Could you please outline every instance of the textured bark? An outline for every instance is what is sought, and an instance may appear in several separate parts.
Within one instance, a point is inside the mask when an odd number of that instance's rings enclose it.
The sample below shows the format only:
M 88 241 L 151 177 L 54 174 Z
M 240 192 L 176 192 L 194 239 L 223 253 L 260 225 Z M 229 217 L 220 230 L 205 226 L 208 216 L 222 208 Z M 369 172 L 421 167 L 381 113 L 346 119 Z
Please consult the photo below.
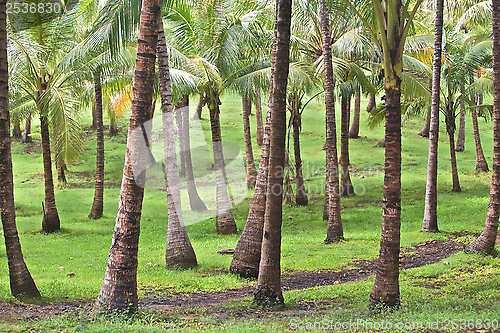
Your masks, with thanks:
M 351 127 L 349 133 L 349 138 L 359 138 L 360 113 L 361 94 L 359 88 L 355 93 L 354 106 L 353 123 L 352 121 Z
M 182 116 L 182 125 L 183 127 L 180 145 L 180 154 L 184 154 L 184 160 L 186 168 L 186 177 L 187 187 L 190 205 L 191 210 L 199 212 L 206 211 L 207 207 L 199 196 L 195 182 L 192 161 L 190 146 L 189 113 L 189 97 L 187 94 L 183 99 L 181 112 Z
M 463 101 L 461 103 L 461 111 L 459 117 L 459 129 L 458 131 L 456 144 L 455 151 L 458 152 L 463 152 L 465 148 L 465 105 Z
M 439 232 L 437 221 L 437 176 L 438 154 L 439 121 L 440 89 L 441 64 L 442 52 L 443 16 L 444 0 L 437 0 L 436 4 L 437 8 L 436 14 L 435 25 L 434 57 L 433 62 L 433 75 L 431 87 L 432 91 L 432 103 L 431 110 L 427 110 L 430 115 L 429 146 L 428 163 L 427 171 L 426 190 L 424 215 L 421 232 Z
M 321 30 L 323 42 L 324 73 L 325 95 L 326 119 L 326 138 L 324 148 L 326 152 L 326 167 L 325 178 L 326 176 L 325 205 L 328 218 L 327 235 L 324 243 L 328 244 L 343 239 L 343 229 L 341 217 L 341 211 L 339 187 L 339 176 L 337 150 L 336 123 L 335 116 L 335 101 L 334 96 L 335 84 L 333 73 L 330 32 L 329 14 L 326 8 L 325 0 L 320 0 Z
M 206 104 L 205 98 L 203 94 L 200 94 L 199 97 L 198 105 L 197 106 L 195 115 L 193 115 L 193 119 L 196 120 L 200 120 L 203 108 Z
M 454 135 L 456 127 L 455 122 L 455 116 L 452 111 L 453 109 L 452 105 L 447 105 L 447 112 L 445 121 L 446 123 L 447 131 L 449 138 L 450 154 L 450 158 L 452 173 L 452 192 L 460 192 L 461 190 L 460 186 L 457 166 L 455 148 L 454 143 Z
M 182 142 L 183 140 L 182 138 L 183 134 L 183 130 L 182 111 L 183 103 L 182 101 L 176 106 L 175 111 L 175 120 L 177 127 L 177 138 L 178 142 Z M 181 177 L 185 177 L 186 175 L 186 168 L 185 157 L 183 154 L 179 154 L 179 163 L 178 168 L 179 176 Z
M 7 51 L 6 12 L 6 0 L 0 0 L 0 184 L 0 199 L 1 217 L 7 257 L 9 272 L 11 294 L 15 297 L 22 298 L 39 298 L 40 294 L 28 270 L 22 254 L 21 246 L 17 230 L 15 218 L 14 192 L 11 149 L 9 104 L 8 93 L 8 74 Z
M 112 313 L 119 310 L 130 315 L 138 309 L 137 282 L 137 260 L 140 228 L 140 222 L 144 190 L 136 182 L 142 181 L 141 174 L 134 177 L 132 164 L 145 167 L 148 154 L 144 154 L 144 142 L 145 138 L 141 135 L 135 135 L 134 130 L 150 120 L 150 109 L 152 102 L 152 87 L 154 83 L 158 24 L 160 5 L 157 0 L 143 0 L 139 29 L 139 35 L 133 84 L 132 100 L 124 168 L 117 215 L 105 278 L 96 304 L 98 311 Z
M 256 132 L 256 139 L 258 146 L 262 146 L 263 143 L 264 129 L 262 117 L 261 96 L 260 92 L 260 88 L 256 87 L 255 90 L 255 95 L 256 115 L 255 113 L 256 119 L 256 123 L 257 127 Z
M 96 137 L 97 141 L 96 154 L 96 169 L 95 188 L 94 199 L 89 217 L 95 219 L 103 216 L 104 181 L 104 138 L 103 115 L 102 96 L 102 92 L 100 76 L 100 72 L 96 72 L 94 75 L 95 103 L 96 115 L 95 119 L 96 121 Z
M 95 100 L 93 105 L 92 112 L 92 122 L 91 129 L 97 129 L 97 116 L 97 106 L 98 108 L 97 104 L 98 102 L 99 101 Z M 102 105 L 102 100 L 101 103 Z
M 430 133 L 430 129 L 431 113 L 431 106 L 428 106 L 426 115 L 426 119 L 422 128 L 418 134 L 420 136 L 426 138 L 428 138 Z
M 256 182 L 257 172 L 254 160 L 251 140 L 250 125 L 250 121 L 251 107 L 252 103 L 250 99 L 242 98 L 243 114 L 243 119 L 244 139 L 245 145 L 246 167 L 246 182 L 247 188 L 254 188 Z
M 341 169 L 342 173 L 341 173 L 340 196 L 350 196 L 354 195 L 354 191 L 350 177 L 349 168 L 349 136 L 348 132 L 349 128 L 350 108 L 350 96 L 344 96 L 344 94 L 341 98 Z
M 220 123 L 219 115 L 220 113 L 219 107 L 220 103 L 217 88 L 212 85 L 207 93 L 210 97 L 209 104 L 212 138 L 212 142 L 214 165 L 216 181 L 216 202 L 217 206 L 216 223 L 217 233 L 222 234 L 231 234 L 237 232 L 235 221 L 231 211 L 231 203 L 227 188 L 222 143 Z
M 289 65 L 289 53 L 291 10 L 291 0 L 276 0 L 277 9 L 276 20 L 277 34 L 275 60 L 275 68 L 272 93 L 272 116 L 270 142 L 268 185 L 266 196 L 266 207 L 258 281 L 254 295 L 254 301 L 258 304 L 283 306 L 284 302 L 281 290 L 280 267 L 281 243 L 282 208 L 282 193 L 285 152 L 286 112 L 286 93 Z
M 30 143 L 32 142 L 31 131 L 31 119 L 32 119 L 31 115 L 28 115 L 26 119 L 25 126 L 21 139 L 21 142 L 24 143 Z
M 162 19 L 160 17 L 159 22 L 159 27 L 157 51 L 159 73 L 163 128 L 165 166 L 167 193 L 168 224 L 166 252 L 166 268 L 191 268 L 197 266 L 196 256 L 187 234 L 184 224 L 181 206 L 181 199 L 177 166 L 174 129 L 174 118 L 172 108 L 172 92 L 167 51 Z
M 294 157 L 295 159 L 295 168 L 296 192 L 295 201 L 297 205 L 308 205 L 308 199 L 307 194 L 305 190 L 304 181 L 302 170 L 302 162 L 300 148 L 300 142 L 301 120 L 301 115 L 298 111 L 300 108 L 296 96 L 292 99 L 292 103 L 291 112 L 292 110 L 291 120 L 293 128 Z
M 42 141 L 42 150 L 44 169 L 44 188 L 45 198 L 43 207 L 44 209 L 44 214 L 42 222 L 42 232 L 47 233 L 51 233 L 60 229 L 60 221 L 55 202 L 54 188 L 52 170 L 52 166 L 50 148 L 49 126 L 47 116 L 41 114 L 40 119 L 40 125 Z
M 15 122 L 13 126 L 12 137 L 15 139 L 20 139 L 22 135 L 22 131 L 20 126 L 20 122 L 19 120 Z
M 369 97 L 368 104 L 367 102 L 367 107 L 366 111 L 369 113 L 370 113 L 372 109 L 376 106 L 376 101 L 375 94 L 370 94 Z
M 489 202 L 485 226 L 480 236 L 466 248 L 467 251 L 472 251 L 490 253 L 494 252 L 495 241 L 497 236 L 500 208 L 500 0 L 492 0 L 493 18 L 493 80 L 494 96 L 493 107 L 494 129 L 494 144 L 493 153 L 492 176 Z
M 489 171 L 488 165 L 483 152 L 478 125 L 477 112 L 473 111 L 471 114 L 473 129 L 475 145 L 476 157 L 476 165 L 475 167 L 476 171 L 482 171 L 486 172 Z

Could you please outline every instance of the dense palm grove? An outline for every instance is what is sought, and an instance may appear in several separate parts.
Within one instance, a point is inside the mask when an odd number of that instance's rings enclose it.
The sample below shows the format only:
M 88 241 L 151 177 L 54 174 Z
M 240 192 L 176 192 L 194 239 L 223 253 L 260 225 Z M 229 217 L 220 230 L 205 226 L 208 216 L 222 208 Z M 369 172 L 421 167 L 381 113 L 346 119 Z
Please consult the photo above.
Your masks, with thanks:
M 479 238 L 468 246 L 469 251 L 491 253 L 496 241 L 500 206 L 500 128 L 499 1 L 425 2 L 421 0 L 347 0 L 343 1 L 317 0 L 189 1 L 123 0 L 62 2 L 59 15 L 14 13 L 10 2 L 0 0 L 0 150 L 2 216 L 13 297 L 41 297 L 23 259 L 15 222 L 10 136 L 28 143 L 31 139 L 31 122 L 39 118 L 43 157 L 45 193 L 41 231 L 55 233 L 65 221 L 60 221 L 54 191 L 53 168 L 57 170 L 58 181 L 65 182 L 66 164 L 77 158 L 83 148 L 80 114 L 91 111 L 96 134 L 95 196 L 88 218 L 97 219 L 103 215 L 104 171 L 104 136 L 103 114 L 108 111 L 110 136 L 116 134 L 116 116 L 130 107 L 127 145 L 118 209 L 107 269 L 96 307 L 101 311 L 123 310 L 130 314 L 138 310 L 137 261 L 142 206 L 147 166 L 158 164 L 151 152 L 151 120 L 158 104 L 161 110 L 164 162 L 159 166 L 165 174 L 168 208 L 168 226 L 165 269 L 185 269 L 197 266 L 196 255 L 189 240 L 180 203 L 179 177 L 186 177 L 190 208 L 199 212 L 207 209 L 196 188 L 189 138 L 189 98 L 199 99 L 195 118 L 210 117 L 217 206 L 216 227 L 219 234 L 237 233 L 228 186 L 223 145 L 224 131 L 218 115 L 225 111 L 220 96 L 227 92 L 241 96 L 246 158 L 246 186 L 254 190 L 247 221 L 236 248 L 230 268 L 231 273 L 258 279 L 254 297 L 256 304 L 282 305 L 280 253 L 283 202 L 295 201 L 298 206 L 309 204 L 304 184 L 300 151 L 301 114 L 312 98 L 324 99 L 326 140 L 324 213 L 326 245 L 344 239 L 340 197 L 353 195 L 354 189 L 349 173 L 349 140 L 359 137 L 360 99 L 367 98 L 371 127 L 385 122 L 385 134 L 379 144 L 385 147 L 382 232 L 376 276 L 369 302 L 371 306 L 400 306 L 399 265 L 401 214 L 401 119 L 423 114 L 427 121 L 419 134 L 430 139 L 422 232 L 438 232 L 437 203 L 439 117 L 445 117 L 452 173 L 452 191 L 461 192 L 456 153 L 463 151 L 465 117 L 472 117 L 477 171 L 488 171 L 479 136 L 477 117 L 494 117 L 494 151 L 490 199 L 485 229 Z M 249 119 L 254 106 L 257 123 L 257 142 L 261 147 L 259 163 L 255 165 Z M 293 154 L 284 151 L 287 132 L 293 137 Z M 335 101 L 339 101 L 341 119 L 336 119 Z M 267 102 L 267 114 L 263 115 L 260 97 Z M 287 167 L 295 177 L 284 176 Z

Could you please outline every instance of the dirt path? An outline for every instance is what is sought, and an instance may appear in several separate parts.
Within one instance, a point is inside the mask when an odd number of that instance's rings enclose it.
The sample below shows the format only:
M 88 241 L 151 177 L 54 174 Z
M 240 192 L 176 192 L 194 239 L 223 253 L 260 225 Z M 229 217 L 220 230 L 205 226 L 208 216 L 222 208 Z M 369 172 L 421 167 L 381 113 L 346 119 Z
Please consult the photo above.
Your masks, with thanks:
M 210 307 L 224 304 L 228 300 L 240 299 L 252 295 L 253 287 L 210 293 L 164 293 L 156 291 L 153 295 L 139 299 L 140 309 L 156 309 L 160 310 L 185 309 L 200 307 Z M 305 289 L 318 286 L 339 284 L 364 279 L 375 273 L 377 260 L 362 260 L 351 263 L 348 268 L 333 271 L 311 272 L 301 272 L 294 274 L 287 274 L 282 277 L 282 291 Z M 400 258 L 401 269 L 409 269 L 435 263 L 464 249 L 465 245 L 455 241 L 459 237 L 473 233 L 456 233 L 446 240 L 430 240 L 402 250 Z M 47 316 L 57 316 L 69 312 L 77 313 L 91 307 L 93 301 L 85 300 L 62 302 L 55 304 L 17 304 L 0 303 L 0 321 L 14 323 L 20 320 L 34 319 Z

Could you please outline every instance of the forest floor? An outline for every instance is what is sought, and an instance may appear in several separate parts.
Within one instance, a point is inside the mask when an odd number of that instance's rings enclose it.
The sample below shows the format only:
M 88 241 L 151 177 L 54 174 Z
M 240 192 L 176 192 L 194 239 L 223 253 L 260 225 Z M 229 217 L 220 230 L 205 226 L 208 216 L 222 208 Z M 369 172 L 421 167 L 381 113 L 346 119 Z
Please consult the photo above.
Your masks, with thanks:
M 169 289 L 159 289 L 145 288 L 144 292 L 147 296 L 140 299 L 140 310 L 159 310 L 179 314 L 179 312 L 187 313 L 204 308 L 204 313 L 214 315 L 221 319 L 225 317 L 236 318 L 259 318 L 264 315 L 261 311 L 257 311 L 253 308 L 226 308 L 222 307 L 228 300 L 235 301 L 251 296 L 253 292 L 253 286 L 221 292 L 207 293 L 176 293 Z M 365 279 L 376 273 L 377 259 L 355 261 L 339 270 L 331 271 L 327 270 L 316 272 L 288 272 L 282 275 L 282 291 L 306 289 L 319 286 L 334 285 Z M 30 304 L 26 303 L 0 303 L 0 321 L 14 324 L 20 321 L 46 319 L 70 313 L 75 315 L 92 311 L 93 300 L 83 299 L 63 302 Z M 445 240 L 429 240 L 402 250 L 400 256 L 400 269 L 405 270 L 420 267 L 438 262 L 464 249 L 466 245 L 456 240 L 461 236 L 478 236 L 478 233 L 468 232 L 451 233 L 449 238 Z M 317 302 L 302 301 L 297 303 L 293 310 L 303 315 L 311 314 L 318 315 L 323 305 L 329 304 L 327 301 Z M 430 279 L 423 287 L 431 289 L 436 289 L 440 287 Z M 227 271 L 218 270 L 216 274 L 227 274 Z M 273 317 L 280 317 L 279 312 L 273 312 Z M 286 316 L 291 315 L 288 311 Z

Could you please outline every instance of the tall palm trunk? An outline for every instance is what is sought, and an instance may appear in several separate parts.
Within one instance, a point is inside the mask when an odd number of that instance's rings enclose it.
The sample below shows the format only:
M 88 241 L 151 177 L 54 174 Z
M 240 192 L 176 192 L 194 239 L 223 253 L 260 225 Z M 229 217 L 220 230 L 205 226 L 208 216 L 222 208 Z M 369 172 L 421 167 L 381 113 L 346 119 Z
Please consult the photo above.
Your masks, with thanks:
M 193 119 L 198 119 L 200 121 L 203 108 L 206 104 L 205 97 L 203 93 L 200 93 L 199 98 L 198 104 L 197 106 L 195 116 L 194 114 Z
M 22 254 L 15 218 L 14 193 L 11 150 L 10 125 L 8 90 L 7 36 L 6 27 L 6 0 L 0 0 L 0 181 L 3 186 L 0 186 L 1 208 L 1 217 L 7 255 L 9 271 L 11 293 L 14 297 L 25 298 L 39 298 L 40 294 L 28 270 Z
M 339 173 L 338 168 L 337 145 L 334 96 L 335 84 L 333 73 L 330 32 L 329 14 L 326 7 L 325 0 L 320 0 L 321 29 L 323 44 L 324 70 L 325 97 L 326 117 L 326 138 L 324 147 L 326 152 L 326 170 L 325 174 L 326 178 L 325 205 L 328 219 L 327 234 L 325 242 L 327 244 L 343 239 L 343 229 L 341 217 L 341 211 L 339 187 Z
M 197 266 L 196 256 L 187 234 L 184 224 L 181 206 L 181 199 L 177 166 L 174 129 L 174 118 L 172 110 L 172 92 L 167 50 L 162 20 L 160 17 L 159 22 L 158 44 L 157 49 L 161 100 L 163 124 L 164 152 L 167 190 L 168 222 L 166 253 L 166 267 L 171 268 L 191 268 Z M 183 133 L 183 137 L 187 133 Z
M 266 196 L 266 205 L 260 265 L 257 285 L 254 295 L 254 301 L 259 304 L 283 305 L 284 301 L 281 290 L 280 265 L 281 243 L 282 207 L 282 194 L 285 151 L 286 117 L 286 91 L 289 67 L 289 53 L 291 10 L 291 0 L 276 0 L 277 9 L 276 20 L 277 34 L 275 60 L 275 68 L 272 93 L 272 116 L 270 142 L 268 185 Z
M 473 129 L 475 145 L 476 157 L 476 165 L 475 167 L 476 171 L 482 171 L 486 172 L 489 171 L 488 165 L 483 152 L 478 125 L 477 113 L 474 109 L 471 114 Z
M 206 211 L 207 207 L 199 196 L 194 178 L 194 175 L 192 161 L 190 146 L 189 113 L 189 97 L 187 94 L 183 99 L 183 106 L 181 110 L 182 118 L 182 125 L 183 127 L 180 145 L 180 154 L 184 154 L 184 158 L 185 166 L 187 187 L 190 205 L 191 210 L 199 212 Z
M 299 113 L 300 106 L 295 92 L 292 97 L 291 106 L 291 113 L 292 111 L 291 119 L 293 127 L 294 156 L 295 159 L 296 191 L 295 201 L 297 205 L 308 205 L 308 199 L 307 194 L 305 190 L 304 181 L 302 170 L 302 162 L 300 148 L 301 115 L 300 111 Z
M 177 134 L 178 141 L 179 143 L 183 141 L 182 136 L 183 138 L 183 126 L 182 113 L 182 109 L 187 106 L 184 100 L 181 100 L 177 106 L 176 104 L 175 111 L 175 120 L 177 127 Z M 186 176 L 186 164 L 184 158 L 185 157 L 183 154 L 179 154 L 179 161 L 178 170 L 179 176 L 184 177 Z
M 447 132 L 449 137 L 450 153 L 450 158 L 452 173 L 452 184 L 453 182 L 452 191 L 455 192 L 460 192 L 461 190 L 459 181 L 455 150 L 454 141 L 454 135 L 456 127 L 455 120 L 456 122 L 455 116 L 453 113 L 453 102 L 447 103 L 447 113 L 445 119 Z
M 432 106 L 430 112 L 429 148 L 426 187 L 425 205 L 423 222 L 421 232 L 439 232 L 437 221 L 437 176 L 438 154 L 439 121 L 440 93 L 441 62 L 442 54 L 443 15 L 444 4 L 444 0 L 436 0 L 435 36 L 434 47 L 433 70 L 433 75 L 431 84 L 432 88 Z
M 261 147 L 263 143 L 264 129 L 262 118 L 261 96 L 260 92 L 260 88 L 256 87 L 255 89 L 255 93 L 256 115 L 256 125 L 257 123 L 256 138 L 257 144 Z
M 342 95 L 341 100 L 341 166 L 342 170 L 341 177 L 340 194 L 343 196 L 350 196 L 354 194 L 354 192 L 349 172 L 349 136 L 348 132 L 349 128 L 350 108 L 350 96 Z
M 12 137 L 15 139 L 20 139 L 22 135 L 22 131 L 20 127 L 20 121 L 18 120 L 16 121 L 15 121 L 13 126 Z
M 245 143 L 246 165 L 246 180 L 247 188 L 253 188 L 255 187 L 257 172 L 255 165 L 251 140 L 250 125 L 250 121 L 251 107 L 252 103 L 250 99 L 242 98 L 243 114 L 244 141 Z
M 359 89 L 357 89 L 355 93 L 353 121 L 349 132 L 349 138 L 359 138 L 360 113 L 361 94 Z
M 418 135 L 422 137 L 427 138 L 429 137 L 430 128 L 431 114 L 431 105 L 430 106 L 429 104 L 427 108 L 426 119 L 422 128 L 418 134 Z M 432 91 L 432 88 L 431 89 Z
M 102 92 L 100 76 L 100 71 L 97 71 L 94 75 L 95 102 L 96 116 L 96 136 L 97 140 L 96 155 L 96 169 L 95 188 L 94 199 L 89 217 L 95 219 L 103 216 L 104 179 L 104 136 L 103 117 L 102 96 Z
M 32 118 L 30 113 L 26 118 L 25 127 L 21 138 L 21 142 L 24 143 L 30 143 L 32 142 L 31 131 L 31 122 Z
M 44 185 L 45 191 L 44 210 L 44 214 L 42 222 L 42 232 L 47 233 L 51 233 L 60 229 L 60 222 L 55 202 L 54 187 L 52 171 L 52 166 L 50 148 L 50 140 L 48 119 L 46 115 L 40 115 L 40 123 L 42 142 L 42 150 L 44 169 Z
M 494 144 L 493 153 L 492 176 L 490 191 L 490 196 L 485 226 L 480 236 L 467 247 L 467 251 L 474 251 L 490 253 L 493 252 L 497 235 L 500 209 L 500 0 L 492 0 L 493 18 L 493 78 L 494 98 L 493 107 L 494 129 Z
M 458 152 L 463 152 L 465 148 L 465 106 L 463 100 L 461 103 L 461 111 L 459 115 L 459 129 L 458 131 L 456 144 L 455 151 Z
M 217 88 L 213 85 L 209 88 L 208 95 L 210 96 L 209 105 L 211 124 L 213 154 L 216 183 L 216 200 L 217 204 L 216 223 L 217 233 L 222 234 L 231 234 L 237 232 L 235 221 L 231 211 L 231 203 L 227 188 L 223 153 L 219 115 L 220 113 L 219 106 L 221 103 L 219 99 Z
M 137 260 L 140 228 L 140 222 L 144 189 L 136 184 L 137 175 L 134 177 L 132 164 L 145 167 L 145 160 L 149 155 L 143 153 L 144 137 L 140 135 L 134 135 L 134 130 L 150 120 L 150 109 L 152 102 L 152 87 L 154 83 L 157 39 L 158 31 L 158 17 L 160 10 L 159 2 L 155 0 L 144 0 L 142 4 L 133 87 L 132 100 L 124 168 L 118 210 L 109 258 L 104 280 L 98 299 L 97 304 L 100 311 L 111 313 L 117 310 L 132 313 L 136 311 L 138 306 L 137 285 Z

